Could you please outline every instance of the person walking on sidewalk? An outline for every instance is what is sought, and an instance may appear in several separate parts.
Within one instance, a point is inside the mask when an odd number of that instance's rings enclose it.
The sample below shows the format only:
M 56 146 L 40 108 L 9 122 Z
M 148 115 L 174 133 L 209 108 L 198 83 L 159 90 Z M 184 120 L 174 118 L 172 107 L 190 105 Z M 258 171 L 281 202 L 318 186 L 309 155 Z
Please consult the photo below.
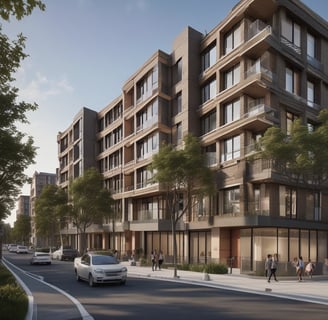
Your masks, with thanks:
M 160 271 L 161 269 L 161 267 L 163 263 L 164 258 L 163 253 L 160 249 L 158 257 L 158 265 Z
M 313 262 L 312 262 L 310 258 L 309 261 L 305 268 L 305 273 L 312 279 L 313 272 L 315 268 L 315 266 Z
M 276 272 L 278 265 L 278 259 L 277 255 L 273 255 L 275 256 L 273 258 L 271 254 L 269 259 L 270 269 L 270 275 L 268 280 L 269 284 L 272 276 L 273 276 L 275 281 L 278 281 L 276 277 Z
M 152 270 L 153 271 L 157 270 L 157 254 L 156 250 L 155 250 L 151 252 L 151 256 Z
M 265 276 L 267 279 L 270 274 L 270 268 L 271 260 L 269 260 L 271 256 L 272 255 L 268 254 L 265 260 L 265 266 L 264 264 L 265 270 Z
M 298 281 L 301 282 L 302 280 L 302 278 L 304 270 L 304 262 L 302 258 L 302 256 L 300 256 L 298 260 L 296 269 L 297 271 Z

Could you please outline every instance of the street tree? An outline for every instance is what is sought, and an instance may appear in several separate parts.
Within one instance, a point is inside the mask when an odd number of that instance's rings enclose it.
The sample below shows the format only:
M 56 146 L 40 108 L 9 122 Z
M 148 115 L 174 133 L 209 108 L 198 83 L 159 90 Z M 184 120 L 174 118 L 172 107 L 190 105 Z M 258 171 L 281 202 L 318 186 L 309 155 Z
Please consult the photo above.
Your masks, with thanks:
M 2 31 L 2 26 L 0 22 L 0 151 L 0 220 L 6 218 L 14 207 L 16 198 L 22 187 L 29 179 L 24 173 L 25 169 L 30 165 L 34 163 L 34 159 L 36 154 L 36 149 L 33 144 L 33 138 L 20 131 L 17 126 L 19 123 L 24 124 L 28 123 L 26 115 L 27 112 L 36 110 L 37 106 L 35 103 L 17 102 L 19 94 L 18 89 L 12 85 L 15 80 L 14 75 L 21 63 L 27 56 L 24 52 L 26 38 L 21 34 L 18 35 L 16 40 L 11 41 Z M 44 11 L 45 7 L 40 0 L 0 0 L 0 16 L 3 21 L 9 21 L 11 16 L 19 20 L 25 16 L 31 14 L 35 6 Z
M 174 277 L 177 277 L 177 243 L 176 236 L 177 226 L 181 218 L 195 206 L 203 197 L 211 195 L 215 189 L 215 178 L 214 174 L 206 164 L 206 159 L 204 153 L 202 153 L 200 141 L 195 137 L 190 134 L 185 136 L 183 148 L 179 149 L 171 144 L 163 144 L 160 148 L 158 153 L 153 156 L 153 160 L 150 167 L 153 173 L 153 179 L 160 184 L 160 189 L 164 191 L 164 196 L 167 210 L 170 218 L 173 243 L 173 253 Z
M 29 245 L 30 240 L 31 228 L 31 220 L 29 215 L 21 214 L 22 215 L 18 215 L 13 229 L 13 234 L 16 241 L 16 242 L 21 243 L 25 245 Z
M 72 209 L 69 216 L 76 227 L 81 240 L 79 248 L 80 252 L 85 252 L 87 248 L 86 245 L 86 235 L 87 228 L 94 224 L 102 224 L 104 219 L 108 219 L 112 218 L 113 212 L 113 205 L 114 201 L 112 197 L 111 192 L 104 187 L 103 176 L 96 168 L 87 169 L 82 176 L 73 180 L 70 186 L 70 202 L 72 206 Z
M 36 199 L 35 208 L 35 220 L 36 232 L 38 236 L 46 238 L 49 245 L 52 247 L 56 245 L 55 241 L 55 237 L 58 233 L 60 237 L 60 243 L 63 247 L 63 239 L 61 231 L 68 214 L 70 207 L 68 204 L 68 196 L 66 192 L 61 188 L 59 186 L 50 184 L 43 187 L 40 196 Z
M 317 186 L 323 186 L 323 183 L 327 181 L 328 177 L 328 109 L 323 109 L 319 114 L 318 118 L 320 123 L 313 131 L 309 130 L 308 126 L 302 123 L 300 119 L 296 120 L 293 124 L 290 135 L 287 135 L 281 128 L 273 127 L 269 128 L 261 139 L 260 144 L 261 151 L 258 156 L 272 161 L 279 171 L 293 181 L 314 187 Z

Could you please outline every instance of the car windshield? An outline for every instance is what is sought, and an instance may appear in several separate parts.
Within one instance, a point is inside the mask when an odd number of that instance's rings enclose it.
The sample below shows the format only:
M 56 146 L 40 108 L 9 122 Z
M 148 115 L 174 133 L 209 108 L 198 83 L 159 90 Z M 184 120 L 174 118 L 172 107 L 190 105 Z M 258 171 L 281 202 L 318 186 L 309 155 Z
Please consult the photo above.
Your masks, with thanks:
M 101 255 L 97 256 L 92 256 L 92 264 L 95 265 L 105 265 L 118 264 L 118 262 L 116 258 L 112 256 L 104 256 Z

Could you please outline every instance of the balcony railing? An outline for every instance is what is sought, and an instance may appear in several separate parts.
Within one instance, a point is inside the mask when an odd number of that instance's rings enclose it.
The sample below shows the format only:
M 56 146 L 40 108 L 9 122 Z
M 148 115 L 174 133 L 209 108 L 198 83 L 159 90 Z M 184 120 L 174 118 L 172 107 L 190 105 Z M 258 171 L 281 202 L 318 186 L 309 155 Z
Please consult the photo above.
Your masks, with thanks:
M 272 81 L 274 77 L 274 75 L 272 71 L 263 65 L 259 63 L 256 63 L 246 71 L 245 75 L 245 79 L 246 79 L 256 74 L 260 74 L 263 75 Z
M 264 30 L 269 31 L 271 34 L 271 26 L 258 19 L 259 20 L 256 20 L 251 24 L 249 26 L 246 38 L 247 41 L 254 37 L 255 36 L 260 33 Z
M 294 51 L 298 54 L 301 55 L 301 48 L 296 45 L 290 41 L 286 38 L 282 36 L 281 37 L 281 43 L 282 43 L 286 46 Z
M 315 68 L 321 71 L 323 70 L 323 64 L 315 58 L 311 56 L 307 55 L 307 59 L 308 63 L 312 65 Z

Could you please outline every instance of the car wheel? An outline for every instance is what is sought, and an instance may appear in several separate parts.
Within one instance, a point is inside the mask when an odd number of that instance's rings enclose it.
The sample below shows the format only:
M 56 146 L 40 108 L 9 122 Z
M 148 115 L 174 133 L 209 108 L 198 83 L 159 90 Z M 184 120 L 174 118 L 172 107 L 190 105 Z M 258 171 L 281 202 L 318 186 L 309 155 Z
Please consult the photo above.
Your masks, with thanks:
M 122 280 L 120 283 L 121 285 L 125 285 L 126 283 L 126 279 Z
M 76 280 L 78 281 L 81 281 L 81 279 L 76 270 L 75 271 Z
M 89 286 L 92 287 L 96 286 L 95 285 L 92 274 L 89 274 L 89 278 L 88 281 L 89 279 L 88 283 L 89 281 Z

